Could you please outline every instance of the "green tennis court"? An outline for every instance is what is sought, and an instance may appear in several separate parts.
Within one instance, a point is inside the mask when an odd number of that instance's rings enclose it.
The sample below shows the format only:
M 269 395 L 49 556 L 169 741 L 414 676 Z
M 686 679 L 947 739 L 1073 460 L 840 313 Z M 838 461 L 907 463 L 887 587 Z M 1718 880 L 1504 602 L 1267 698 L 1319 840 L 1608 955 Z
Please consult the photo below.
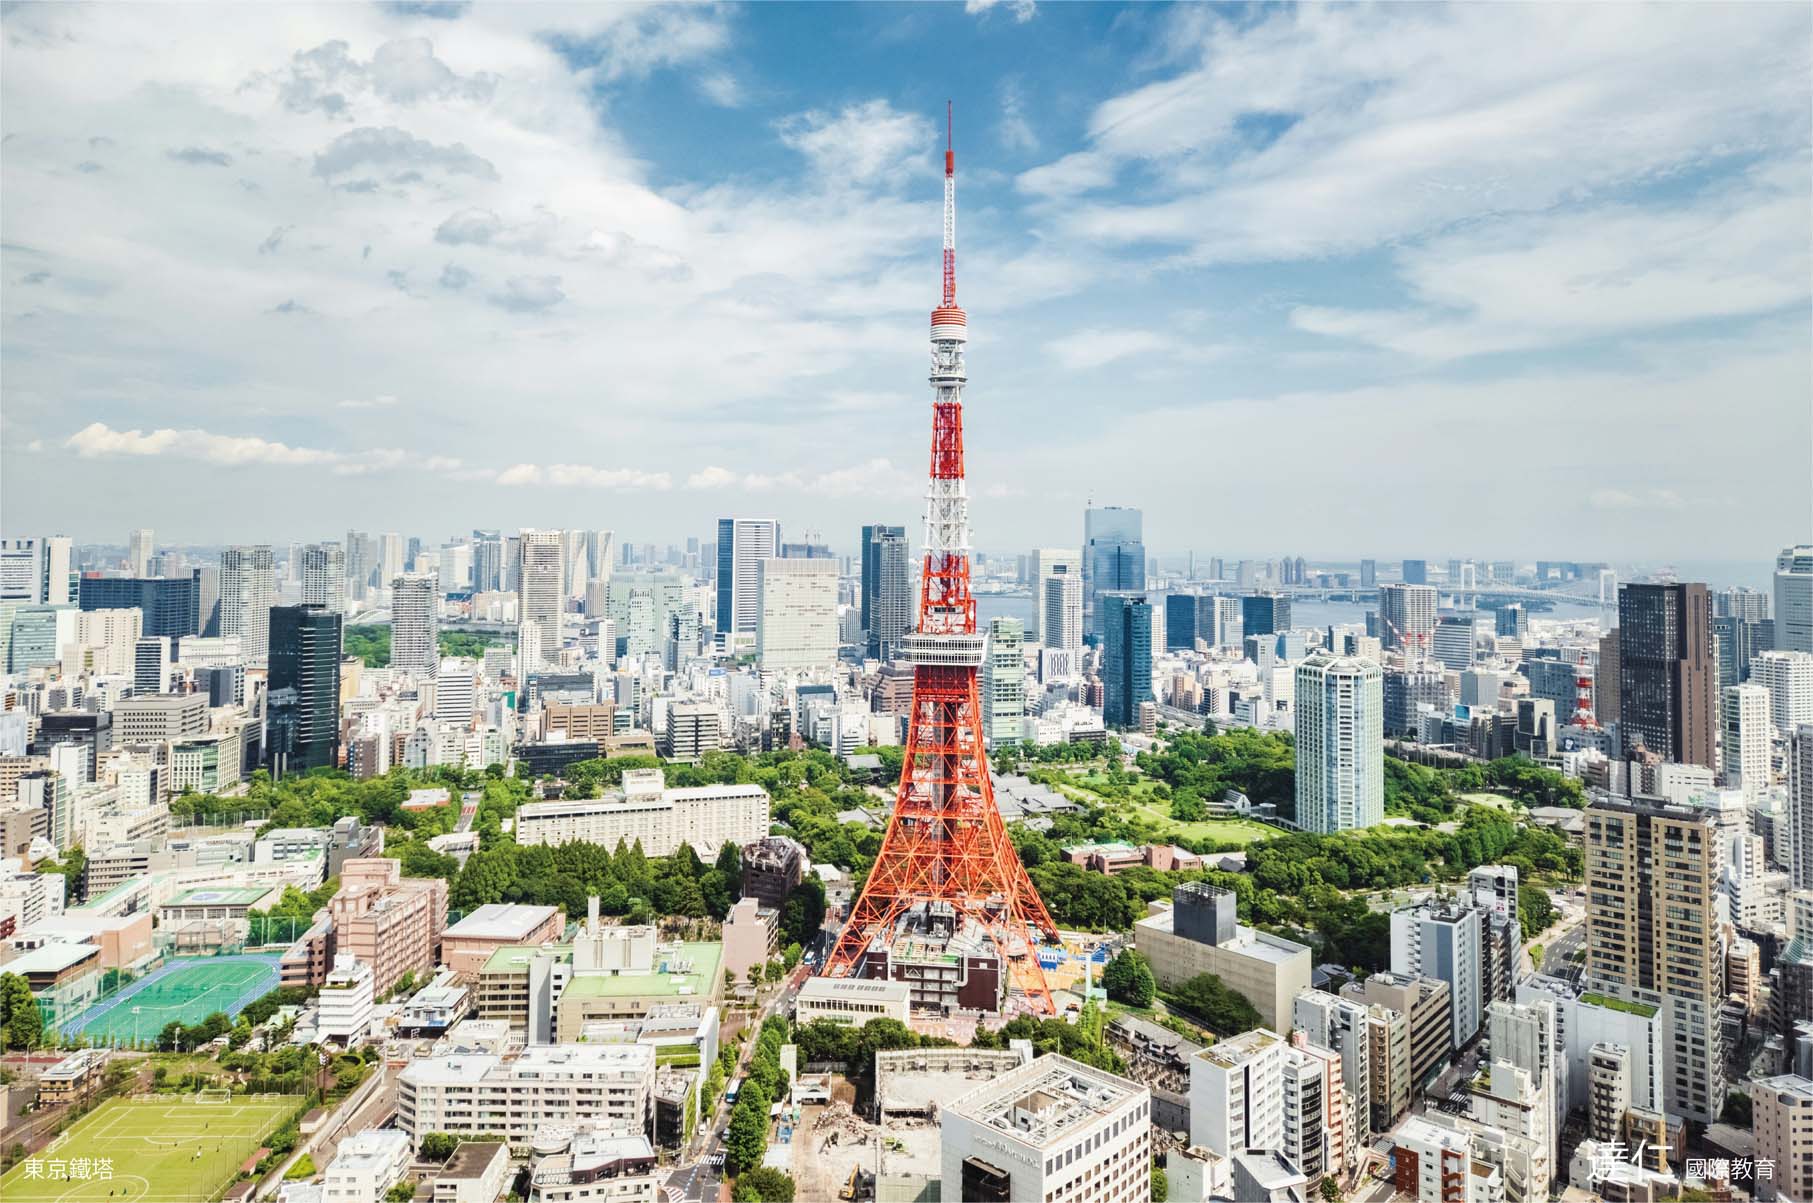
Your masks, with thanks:
M 95 1043 L 153 1041 L 169 1022 L 195 1025 L 215 1010 L 234 1017 L 242 1008 L 279 984 L 279 956 L 238 955 L 174 959 L 63 1025 L 65 1035 L 83 1034 Z
M 234 1179 L 240 1166 L 260 1147 L 264 1139 L 295 1114 L 304 1099 L 280 1096 L 241 1096 L 230 1101 L 204 1103 L 187 1096 L 107 1101 L 41 1152 L 14 1167 L 0 1182 L 0 1197 L 11 1203 L 83 1203 L 111 1199 L 118 1203 L 200 1203 L 219 1197 Z

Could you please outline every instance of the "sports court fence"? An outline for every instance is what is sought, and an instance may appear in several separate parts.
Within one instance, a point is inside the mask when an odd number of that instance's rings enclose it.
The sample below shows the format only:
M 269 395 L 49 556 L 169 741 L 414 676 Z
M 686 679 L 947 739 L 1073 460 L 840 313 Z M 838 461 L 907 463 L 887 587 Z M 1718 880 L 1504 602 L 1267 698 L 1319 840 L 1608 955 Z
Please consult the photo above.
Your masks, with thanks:
M 155 1044 L 162 1029 L 173 1020 L 193 1026 L 213 1010 L 232 1015 L 278 984 L 277 960 L 268 956 L 238 956 L 223 954 L 161 958 L 136 975 L 122 970 L 104 982 L 101 993 L 79 1008 L 45 1016 L 47 1029 L 59 1030 L 65 1039 L 90 1044 L 128 1047 Z M 219 965 L 223 972 L 198 975 L 196 971 Z M 233 972 L 229 967 L 244 963 L 244 972 Z

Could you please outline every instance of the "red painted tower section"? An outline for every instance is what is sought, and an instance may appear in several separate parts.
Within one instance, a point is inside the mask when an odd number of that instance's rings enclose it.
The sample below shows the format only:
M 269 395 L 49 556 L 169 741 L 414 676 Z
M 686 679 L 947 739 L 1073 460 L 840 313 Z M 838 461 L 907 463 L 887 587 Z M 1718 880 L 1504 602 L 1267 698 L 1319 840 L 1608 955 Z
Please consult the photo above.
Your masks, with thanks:
M 931 315 L 933 410 L 922 585 L 917 630 L 902 641 L 903 653 L 914 664 L 914 688 L 902 774 L 892 816 L 874 865 L 823 972 L 829 976 L 848 976 L 874 940 L 889 940 L 902 916 L 918 903 L 948 902 L 958 917 L 980 923 L 996 945 L 1010 989 L 1009 1006 L 1049 1015 L 1056 1011 L 1037 958 L 1036 933 L 1056 944 L 1059 933 L 1012 845 L 994 801 L 984 741 L 978 676 L 984 652 L 971 586 L 962 415 L 967 317 L 955 300 L 954 159 L 947 127 L 942 299 Z

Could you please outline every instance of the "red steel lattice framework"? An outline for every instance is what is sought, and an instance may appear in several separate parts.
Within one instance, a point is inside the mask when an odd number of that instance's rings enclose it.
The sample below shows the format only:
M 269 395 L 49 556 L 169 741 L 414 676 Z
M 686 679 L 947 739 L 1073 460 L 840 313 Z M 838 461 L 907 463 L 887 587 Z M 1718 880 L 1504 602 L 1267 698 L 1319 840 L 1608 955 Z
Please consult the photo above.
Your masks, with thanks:
M 984 651 L 971 586 L 962 425 L 966 315 L 956 303 L 954 257 L 954 152 L 949 143 L 947 110 L 942 301 L 931 315 L 933 411 L 925 552 L 917 630 L 902 643 L 914 666 L 914 688 L 902 774 L 893 814 L 874 865 L 823 972 L 830 976 L 848 976 L 872 941 L 888 938 L 909 909 L 922 902 L 948 902 L 960 924 L 975 919 L 993 940 L 1014 995 L 1010 1004 L 1050 1015 L 1056 1011 L 1038 961 L 1035 931 L 1056 944 L 1058 931 L 1012 845 L 994 801 L 984 741 L 978 673 Z

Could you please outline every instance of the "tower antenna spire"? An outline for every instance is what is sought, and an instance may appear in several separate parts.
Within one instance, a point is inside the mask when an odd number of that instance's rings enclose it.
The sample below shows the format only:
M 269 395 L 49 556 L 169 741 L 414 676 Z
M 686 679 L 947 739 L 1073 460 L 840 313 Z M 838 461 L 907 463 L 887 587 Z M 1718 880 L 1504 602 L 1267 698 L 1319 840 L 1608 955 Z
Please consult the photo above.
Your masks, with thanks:
M 956 306 L 955 263 L 955 202 L 954 179 L 954 141 L 952 103 L 947 99 L 947 147 L 945 162 L 943 222 L 943 276 L 942 307 Z

